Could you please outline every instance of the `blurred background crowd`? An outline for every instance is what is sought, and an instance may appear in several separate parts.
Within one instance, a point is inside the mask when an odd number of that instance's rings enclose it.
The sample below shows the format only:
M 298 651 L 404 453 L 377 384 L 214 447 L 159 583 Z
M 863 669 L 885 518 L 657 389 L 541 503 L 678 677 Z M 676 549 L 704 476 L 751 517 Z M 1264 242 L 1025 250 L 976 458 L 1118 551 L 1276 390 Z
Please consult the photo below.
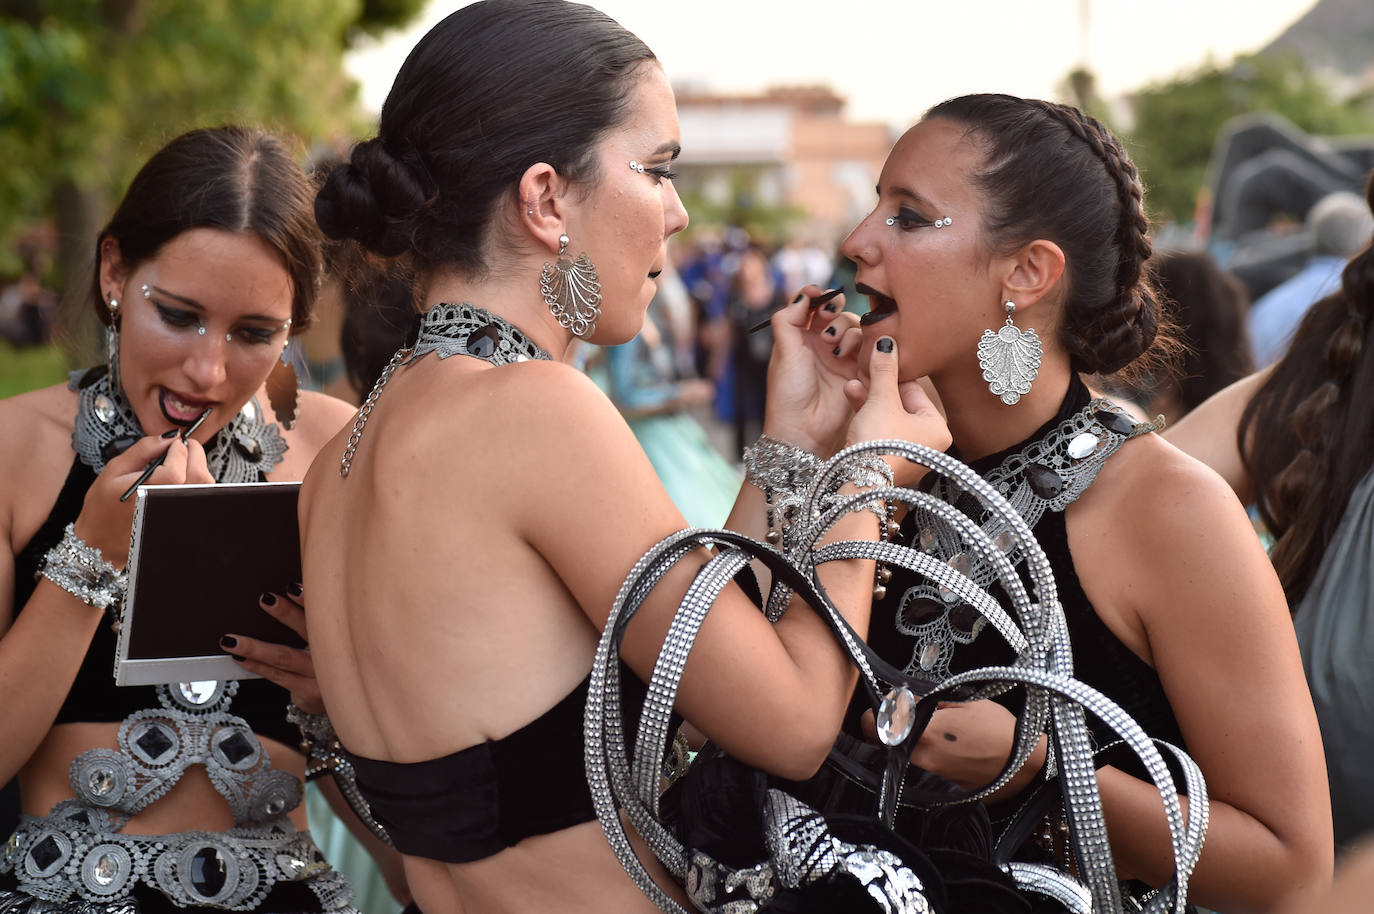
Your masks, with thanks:
M 90 353 L 95 335 L 66 312 L 66 290 L 82 288 L 90 266 L 89 241 L 117 189 L 147 152 L 186 126 L 232 121 L 256 122 L 300 137 L 302 159 L 324 165 L 369 131 L 371 116 L 348 61 L 380 41 L 444 12 L 452 5 L 412 0 L 313 0 L 285 5 L 259 0 L 83 0 L 16 0 L 0 12 L 0 228 L 0 397 L 52 382 Z M 1191 348 L 1179 377 L 1150 378 L 1120 393 L 1174 421 L 1220 386 L 1276 359 L 1307 305 L 1335 287 L 1342 263 L 1369 238 L 1369 213 L 1358 196 L 1374 158 L 1374 7 L 1362 0 L 1299 2 L 1293 20 L 1263 45 L 1222 63 L 1215 60 L 1111 98 L 1099 94 L 1088 43 L 1093 5 L 1078 0 L 1078 61 L 1067 58 L 1056 95 L 1101 117 L 1126 138 L 1143 174 L 1157 237 L 1158 270 Z M 676 183 L 692 215 L 692 227 L 674 246 L 646 334 L 621 354 L 583 351 L 578 355 L 631 417 L 650 451 L 668 416 L 688 415 L 704 428 L 703 441 L 731 464 L 758 432 L 770 333 L 744 333 L 805 283 L 850 286 L 849 308 L 867 307 L 852 291 L 852 266 L 836 253 L 845 233 L 870 206 L 880 164 L 904 124 L 853 119 L 836 89 L 812 83 L 727 93 L 684 84 L 678 90 L 685 151 Z M 311 385 L 357 402 L 410 324 L 405 277 L 377 277 L 374 282 L 335 283 L 317 323 L 294 353 Z M 663 452 L 692 450 L 680 440 L 669 435 Z

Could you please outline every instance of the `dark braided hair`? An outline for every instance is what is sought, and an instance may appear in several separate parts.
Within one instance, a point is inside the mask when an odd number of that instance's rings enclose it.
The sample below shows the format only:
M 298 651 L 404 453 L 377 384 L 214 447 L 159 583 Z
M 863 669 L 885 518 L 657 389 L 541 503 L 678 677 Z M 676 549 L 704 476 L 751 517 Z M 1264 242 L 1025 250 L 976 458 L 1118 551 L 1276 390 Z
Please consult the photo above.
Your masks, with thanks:
M 984 166 L 974 177 L 986 203 L 983 220 L 990 246 L 997 251 L 1011 251 L 1033 239 L 1044 238 L 1058 244 L 1065 254 L 1065 306 L 1058 337 L 1076 371 L 1094 374 L 1114 374 L 1151 351 L 1162 359 L 1175 349 L 1159 299 L 1145 266 L 1153 250 L 1138 171 L 1118 139 L 1098 120 L 1071 106 L 998 94 L 978 94 L 948 100 L 927 111 L 926 118 L 940 117 L 968 127 L 985 152 Z
M 1374 315 L 1374 246 L 1367 246 L 1344 267 L 1340 289 L 1312 306 L 1298 327 L 1291 346 L 1244 410 L 1238 431 L 1241 456 L 1257 495 L 1259 512 L 1276 539 L 1271 557 L 1291 606 L 1295 608 L 1307 590 L 1356 486 L 1374 464 L 1374 350 L 1370 336 Z M 1366 201 L 1374 214 L 1374 173 L 1366 186 Z

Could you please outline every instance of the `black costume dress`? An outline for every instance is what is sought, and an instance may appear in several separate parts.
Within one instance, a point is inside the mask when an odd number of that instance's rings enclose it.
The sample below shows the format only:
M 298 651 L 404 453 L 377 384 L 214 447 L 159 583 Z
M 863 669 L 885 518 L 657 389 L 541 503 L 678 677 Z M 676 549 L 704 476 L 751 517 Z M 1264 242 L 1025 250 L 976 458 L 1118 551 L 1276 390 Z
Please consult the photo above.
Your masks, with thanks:
M 307 832 L 298 832 L 286 815 L 301 802 L 301 783 L 289 773 L 271 769 L 255 733 L 295 746 L 301 732 L 286 720 L 286 696 L 280 687 L 265 680 L 115 687 L 112 674 L 117 639 L 110 626 L 101 622 L 55 722 L 122 722 L 119 751 L 91 749 L 74 760 L 71 776 L 77 799 L 60 802 L 46 817 L 25 816 L 0 853 L 0 914 L 40 910 L 46 914 L 144 914 L 233 910 L 263 912 L 354 912 L 348 880 L 326 864 Z M 228 832 L 190 832 L 158 836 L 122 834 L 123 821 L 169 791 L 191 764 L 201 765 L 235 812 L 236 826 Z M 18 614 L 33 595 L 38 564 L 80 512 L 85 494 L 97 477 L 95 472 L 77 457 L 46 521 L 16 558 L 13 607 Z

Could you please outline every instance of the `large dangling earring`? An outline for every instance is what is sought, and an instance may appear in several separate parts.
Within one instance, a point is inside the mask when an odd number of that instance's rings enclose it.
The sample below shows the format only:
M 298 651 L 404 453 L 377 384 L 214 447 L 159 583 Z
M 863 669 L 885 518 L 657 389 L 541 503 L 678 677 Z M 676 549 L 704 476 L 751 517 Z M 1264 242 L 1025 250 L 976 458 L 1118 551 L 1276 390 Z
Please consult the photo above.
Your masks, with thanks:
M 565 234 L 559 237 L 560 246 L 557 264 L 545 263 L 541 272 L 541 292 L 549 309 L 562 327 L 583 338 L 592 335 L 601 313 L 600 305 L 601 299 L 598 272 L 584 251 L 574 261 L 565 254 L 570 238 Z
M 269 403 L 278 422 L 285 430 L 291 430 L 297 417 L 299 386 L 299 380 L 295 368 L 289 339 L 284 346 L 280 357 L 273 366 L 265 382 L 266 391 Z
M 978 346 L 978 357 L 984 380 L 988 382 L 991 393 L 1001 398 L 1005 405 L 1013 405 L 1030 390 L 1042 361 L 1043 351 L 1040 339 L 1033 328 L 1022 331 L 1014 325 L 1013 316 L 1016 306 L 1009 300 L 1004 303 L 1007 316 L 1005 325 L 996 331 L 985 330 Z
M 106 305 L 110 320 L 105 329 L 105 343 L 107 362 L 107 369 L 112 390 L 117 391 L 122 390 L 119 371 L 119 302 L 112 293 L 107 297 Z

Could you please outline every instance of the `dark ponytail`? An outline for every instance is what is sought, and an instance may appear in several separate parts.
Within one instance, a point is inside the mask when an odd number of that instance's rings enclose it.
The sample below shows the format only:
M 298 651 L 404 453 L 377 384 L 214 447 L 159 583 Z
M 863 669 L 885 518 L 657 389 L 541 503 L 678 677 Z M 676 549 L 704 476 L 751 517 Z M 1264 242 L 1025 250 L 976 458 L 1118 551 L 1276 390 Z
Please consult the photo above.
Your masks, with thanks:
M 378 137 L 356 146 L 349 162 L 332 170 L 316 201 L 316 218 L 330 238 L 354 240 L 385 258 L 407 253 L 417 272 L 444 265 L 470 275 L 485 270 L 484 237 L 496 203 L 534 162 L 546 162 L 571 182 L 585 182 L 596 178 L 595 144 L 605 132 L 624 121 L 637 68 L 655 58 L 647 46 L 605 14 L 586 5 L 558 0 L 484 0 L 454 12 L 425 35 L 408 56 L 382 109 Z

